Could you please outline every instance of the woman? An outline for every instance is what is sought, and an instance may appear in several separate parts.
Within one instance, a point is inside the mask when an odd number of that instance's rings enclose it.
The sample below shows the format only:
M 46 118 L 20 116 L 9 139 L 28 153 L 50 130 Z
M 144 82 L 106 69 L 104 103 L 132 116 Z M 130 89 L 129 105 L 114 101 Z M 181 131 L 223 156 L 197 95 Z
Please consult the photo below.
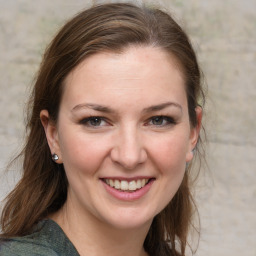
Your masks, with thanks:
M 194 154 L 198 151 L 199 134 L 201 123 L 202 109 L 197 103 L 203 96 L 200 80 L 200 73 L 195 54 L 185 33 L 170 16 L 160 10 L 120 3 L 100 5 L 81 12 L 64 26 L 52 41 L 44 56 L 31 98 L 31 107 L 28 112 L 28 134 L 26 144 L 22 153 L 24 157 L 23 167 L 24 171 L 22 179 L 8 197 L 1 218 L 2 232 L 1 255 L 129 255 L 135 256 L 150 255 L 184 255 L 193 213 L 193 199 L 190 193 L 190 182 L 189 171 Z

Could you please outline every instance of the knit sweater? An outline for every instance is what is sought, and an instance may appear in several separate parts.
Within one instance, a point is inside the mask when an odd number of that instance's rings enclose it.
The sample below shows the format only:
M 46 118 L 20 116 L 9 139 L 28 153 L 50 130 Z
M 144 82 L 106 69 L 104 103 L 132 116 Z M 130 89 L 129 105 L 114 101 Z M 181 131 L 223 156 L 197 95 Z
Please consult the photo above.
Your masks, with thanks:
M 73 244 L 72 244 L 58 224 L 51 220 L 47 219 L 39 222 L 35 230 L 32 234 L 26 236 L 20 237 L 9 238 L 4 241 L 0 241 L 0 256 L 79 256 L 79 255 Z

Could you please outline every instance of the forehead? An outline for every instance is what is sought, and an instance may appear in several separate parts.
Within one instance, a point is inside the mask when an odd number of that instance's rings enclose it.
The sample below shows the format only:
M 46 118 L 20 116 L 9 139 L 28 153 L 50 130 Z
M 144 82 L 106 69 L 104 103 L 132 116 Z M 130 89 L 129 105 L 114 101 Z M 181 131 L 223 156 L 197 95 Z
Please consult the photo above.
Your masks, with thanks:
M 131 47 L 120 53 L 116 53 L 108 52 L 98 53 L 87 58 L 78 65 L 66 78 L 64 88 L 63 100 L 71 100 L 76 102 L 83 101 L 94 100 L 114 103 L 115 101 L 124 102 L 128 100 L 133 101 L 139 100 L 144 101 L 156 100 L 160 97 L 164 101 L 168 101 L 173 97 L 178 99 L 186 96 L 183 75 L 176 59 L 159 48 L 147 47 Z

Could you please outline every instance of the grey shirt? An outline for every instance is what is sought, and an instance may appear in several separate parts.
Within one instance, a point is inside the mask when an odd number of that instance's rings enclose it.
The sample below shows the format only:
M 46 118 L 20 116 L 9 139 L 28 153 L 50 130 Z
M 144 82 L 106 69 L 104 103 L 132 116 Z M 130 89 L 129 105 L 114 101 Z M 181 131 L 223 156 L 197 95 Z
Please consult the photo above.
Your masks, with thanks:
M 26 236 L 10 238 L 5 241 L 0 241 L 0 256 L 79 256 L 79 255 L 73 244 L 72 244 L 58 224 L 53 221 L 48 219 L 46 220 L 40 221 L 35 230 L 32 234 Z

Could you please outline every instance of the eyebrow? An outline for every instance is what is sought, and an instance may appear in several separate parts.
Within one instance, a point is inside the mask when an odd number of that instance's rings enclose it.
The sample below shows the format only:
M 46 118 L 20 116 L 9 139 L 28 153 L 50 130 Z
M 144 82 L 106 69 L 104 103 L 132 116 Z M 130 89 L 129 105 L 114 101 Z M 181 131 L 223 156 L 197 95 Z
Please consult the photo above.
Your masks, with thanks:
M 159 111 L 171 106 L 178 108 L 182 111 L 182 106 L 180 104 L 173 102 L 167 102 L 160 104 L 151 106 L 144 109 L 143 108 L 143 112 L 148 113 L 148 112 L 152 112 Z
M 107 113 L 116 113 L 116 111 L 106 106 L 97 104 L 90 103 L 87 103 L 83 104 L 79 104 L 74 107 L 71 111 L 75 111 L 86 108 L 92 109 L 96 111 Z M 168 107 L 174 107 L 179 108 L 182 112 L 182 107 L 180 104 L 173 102 L 167 102 L 163 103 L 147 107 L 148 108 L 144 108 L 142 112 L 147 113 L 159 111 L 164 109 Z
M 103 105 L 88 103 L 84 103 L 86 104 L 79 104 L 75 106 L 72 110 L 72 112 L 78 110 L 86 108 L 92 109 L 96 111 L 108 113 L 112 113 L 115 112 L 115 111 L 108 107 Z

